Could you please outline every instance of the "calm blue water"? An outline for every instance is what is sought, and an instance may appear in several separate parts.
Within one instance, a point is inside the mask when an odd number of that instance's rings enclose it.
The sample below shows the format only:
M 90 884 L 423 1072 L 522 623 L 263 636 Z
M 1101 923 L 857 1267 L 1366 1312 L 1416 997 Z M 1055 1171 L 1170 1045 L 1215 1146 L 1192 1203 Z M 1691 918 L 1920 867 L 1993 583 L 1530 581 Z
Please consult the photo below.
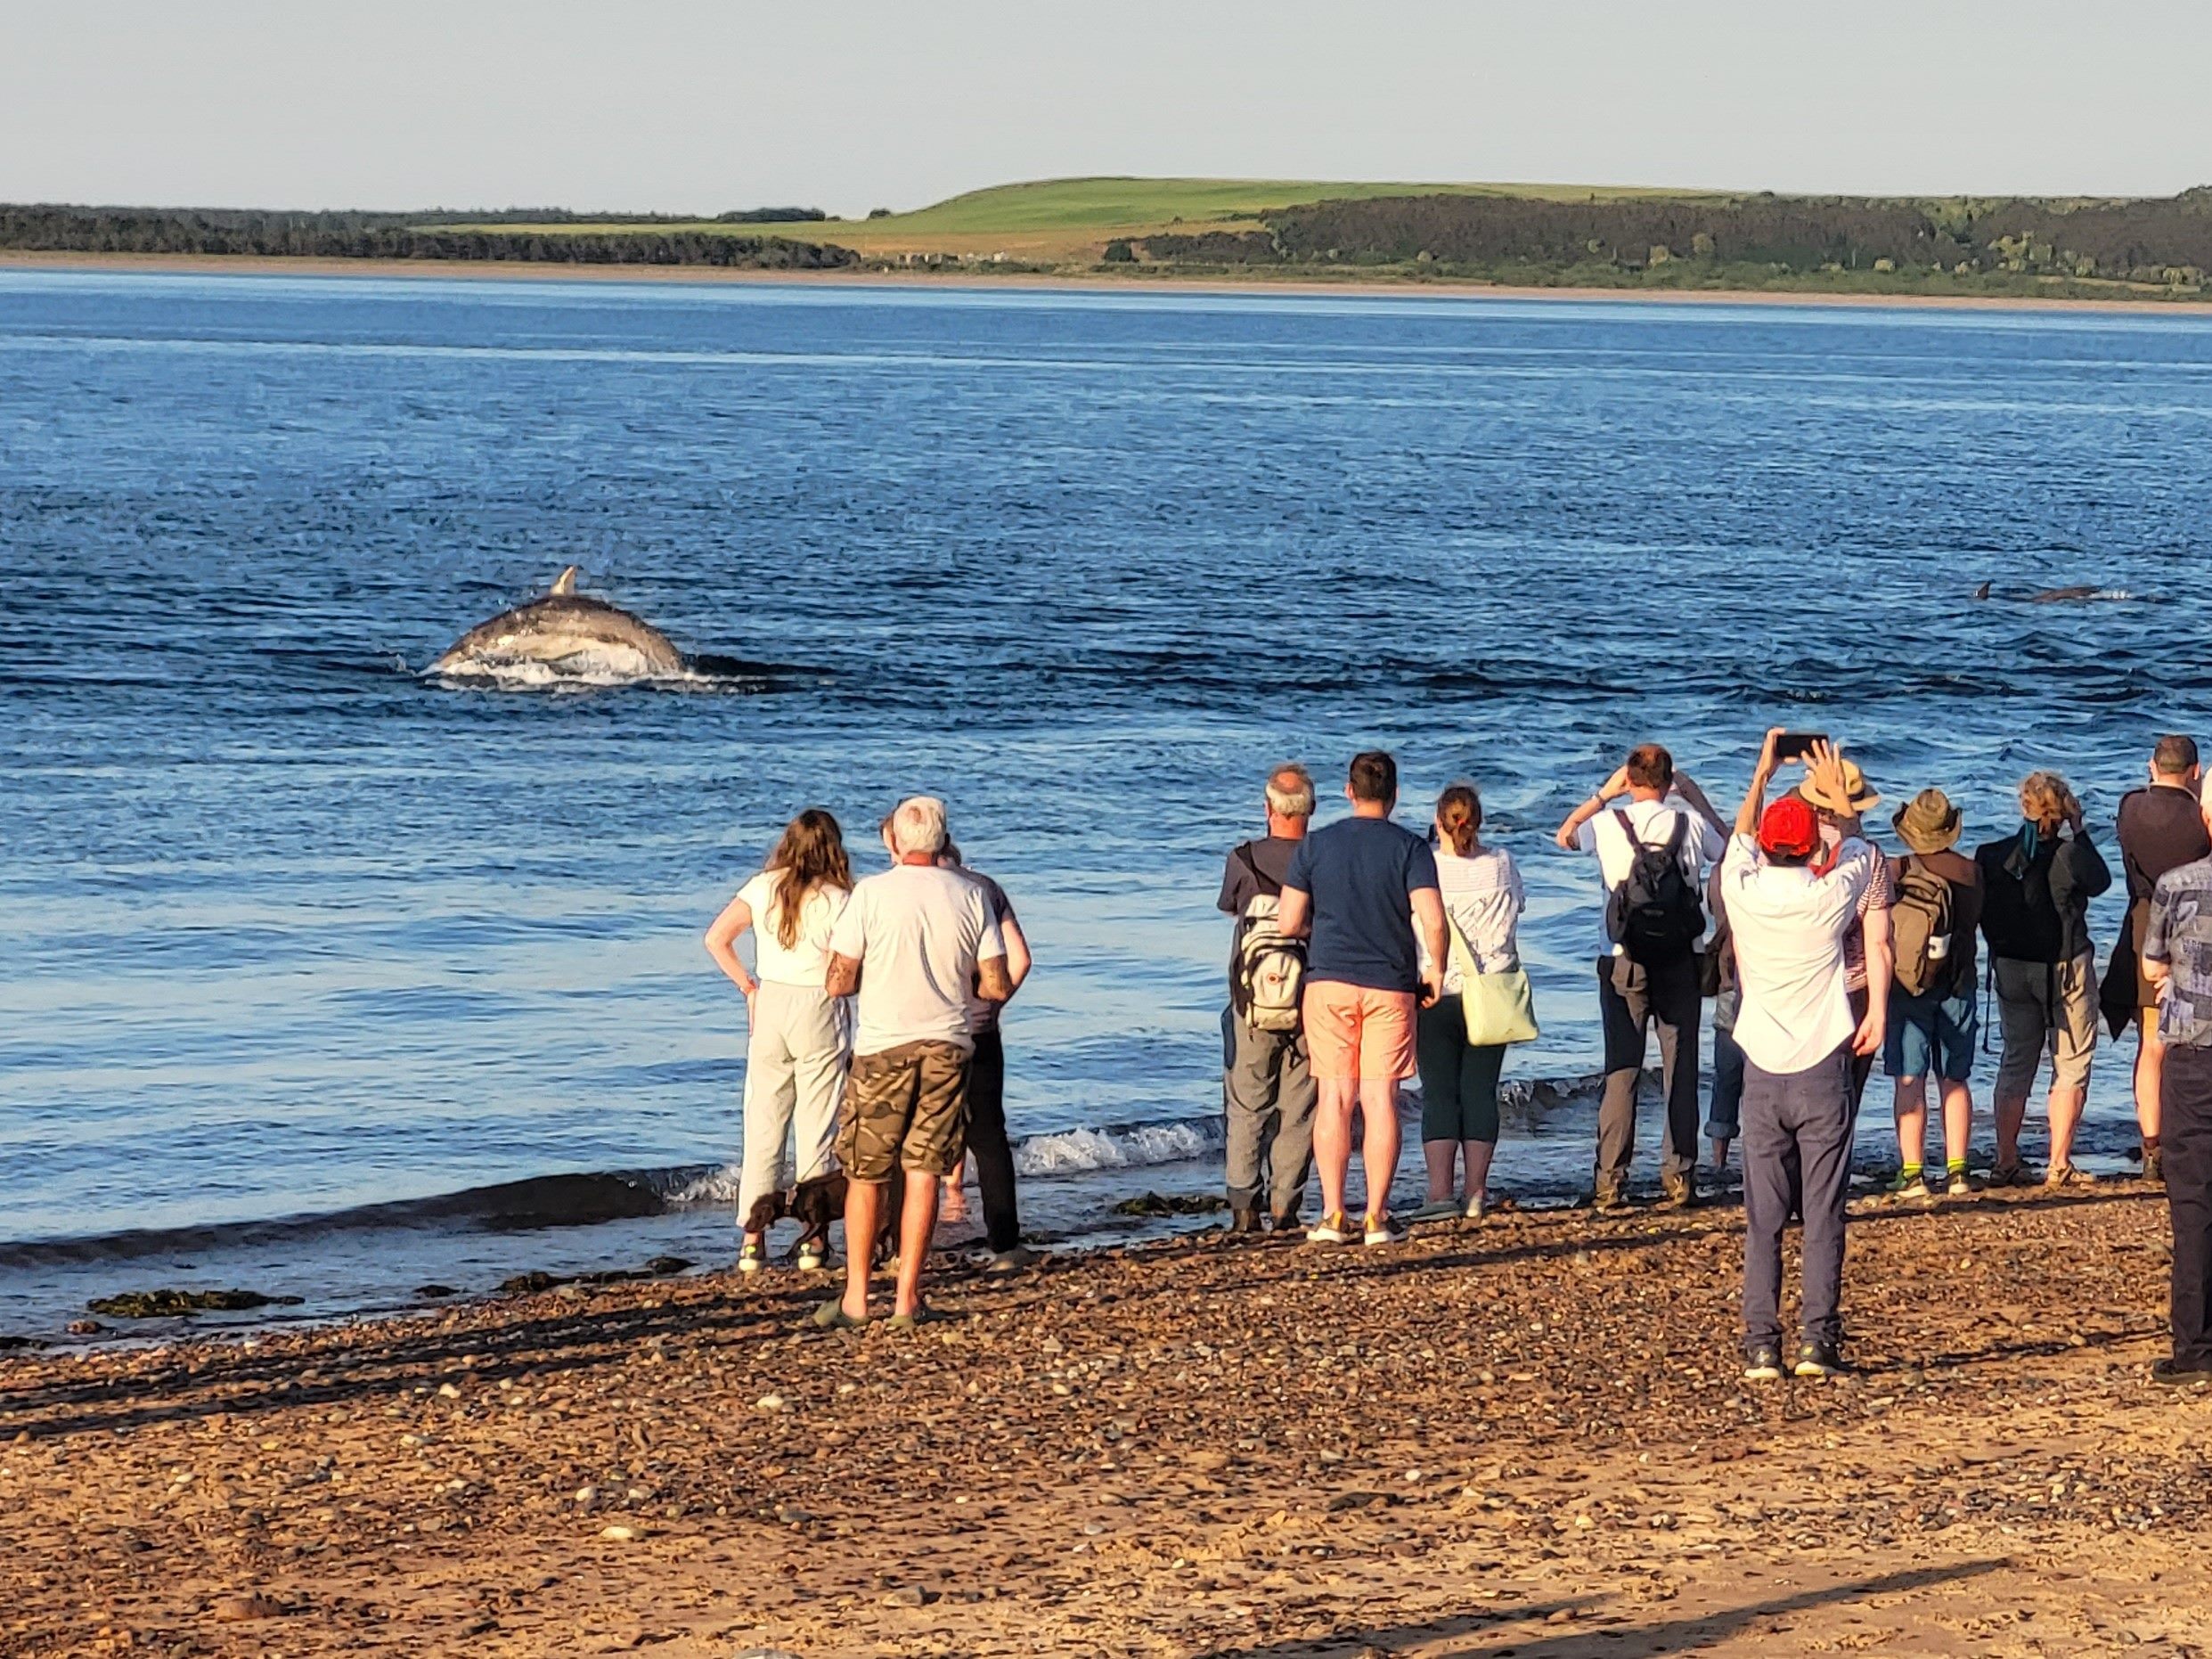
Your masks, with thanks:
M 2104 822 L 2158 731 L 2212 731 L 2202 563 L 2212 528 L 2212 326 L 2195 317 L 1436 299 L 0 274 L 0 1241 L 48 1241 L 331 1211 L 551 1173 L 716 1165 L 735 1153 L 743 1009 L 698 939 L 795 809 L 825 803 L 861 835 L 900 793 L 942 792 L 971 857 L 1014 893 L 1041 965 L 1009 1018 L 1012 1115 L 1039 1167 L 1164 1156 L 1179 1143 L 1069 1138 L 1097 1125 L 1200 1121 L 1217 1106 L 1220 854 L 1253 824 L 1260 774 L 1294 755 L 1333 780 L 1356 747 L 1394 748 L 1415 808 L 1463 772 L 1483 783 L 1497 837 L 1522 857 L 1547 1036 L 1510 1074 L 1566 1077 L 1595 1065 L 1591 874 L 1547 835 L 1633 740 L 1657 737 L 1730 803 L 1770 722 L 1838 732 L 1893 798 L 1939 781 L 1964 800 L 1971 840 L 2010 826 L 2010 786 L 2031 765 L 2060 766 Z M 412 671 L 566 564 L 690 648 L 803 667 L 769 691 L 455 691 Z M 1500 1154 L 1500 1178 L 1571 1177 L 1588 1154 L 1579 1128 Z M 1988 578 L 2004 590 L 2088 582 L 2134 598 L 2069 608 L 1967 602 Z M 2095 1099 L 2118 1147 L 2126 1055 L 2108 1049 Z

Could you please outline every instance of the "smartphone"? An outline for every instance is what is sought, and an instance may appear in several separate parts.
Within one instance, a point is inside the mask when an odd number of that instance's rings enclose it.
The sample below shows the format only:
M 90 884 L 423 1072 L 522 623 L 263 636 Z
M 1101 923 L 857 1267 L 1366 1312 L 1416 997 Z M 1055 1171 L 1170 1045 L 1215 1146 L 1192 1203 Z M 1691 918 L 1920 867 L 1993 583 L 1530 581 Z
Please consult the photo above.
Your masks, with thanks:
M 1825 733 L 1809 732 L 1789 732 L 1782 735 L 1776 740 L 1775 758 L 1783 762 L 1803 759 L 1810 753 L 1815 745 L 1829 741 Z

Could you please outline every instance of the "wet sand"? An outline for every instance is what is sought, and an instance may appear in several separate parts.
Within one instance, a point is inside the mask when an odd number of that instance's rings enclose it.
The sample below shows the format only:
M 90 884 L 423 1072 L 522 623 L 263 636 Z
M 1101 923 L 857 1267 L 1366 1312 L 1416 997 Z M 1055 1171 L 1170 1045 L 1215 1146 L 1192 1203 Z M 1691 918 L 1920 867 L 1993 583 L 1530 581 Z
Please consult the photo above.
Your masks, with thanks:
M 1954 1205 L 1863 1208 L 1852 1226 L 1847 1302 L 1861 1375 L 1831 1383 L 1742 1384 L 1734 1333 L 1740 1212 L 1510 1214 L 1377 1252 L 1196 1237 L 940 1285 L 942 1321 L 914 1333 L 815 1334 L 802 1324 L 825 1280 L 720 1275 L 521 1297 L 403 1321 L 0 1362 L 0 1650 L 8 1654 L 574 1655 L 1143 1655 L 1196 1658 L 1898 1652 L 2028 1655 L 2209 1647 L 2212 1392 L 2160 1390 L 2146 1369 L 2164 1349 L 2165 1210 L 2140 1182 L 2060 1197 L 2005 1193 Z
M 2212 300 L 2170 298 L 2147 288 L 2134 298 L 1705 289 L 1616 288 L 1504 284 L 1470 279 L 1279 276 L 1258 274 L 1242 279 L 1149 270 L 1125 277 L 1035 271 L 995 272 L 986 264 L 940 270 L 754 270 L 721 267 L 549 264 L 473 260 L 391 260 L 175 254 L 97 254 L 0 249 L 0 270 L 395 279 L 476 279 L 500 281 L 811 284 L 852 287 L 1065 290 L 1109 293 L 1268 294 L 1310 298 L 1368 294 L 1399 298 L 1594 300 L 1693 304 L 2212 315 Z

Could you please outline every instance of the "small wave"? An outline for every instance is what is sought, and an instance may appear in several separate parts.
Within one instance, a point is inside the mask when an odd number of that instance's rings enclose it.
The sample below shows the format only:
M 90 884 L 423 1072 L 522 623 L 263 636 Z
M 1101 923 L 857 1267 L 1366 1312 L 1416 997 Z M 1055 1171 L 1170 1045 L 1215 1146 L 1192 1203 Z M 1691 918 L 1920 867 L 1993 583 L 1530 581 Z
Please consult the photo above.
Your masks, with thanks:
M 1038 1177 L 1064 1176 L 1103 1170 L 1139 1167 L 1183 1162 L 1204 1156 L 1225 1146 L 1225 1125 L 1218 1115 L 1064 1131 L 1025 1137 L 1013 1145 L 1016 1173 Z
M 442 668 L 425 668 L 419 678 L 453 689 L 557 692 L 631 688 L 634 687 L 683 691 L 755 692 L 776 690 L 797 677 L 827 680 L 821 671 L 711 656 L 691 658 L 676 673 L 654 672 L 641 653 L 616 650 L 581 652 L 555 663 L 507 658 L 474 658 Z

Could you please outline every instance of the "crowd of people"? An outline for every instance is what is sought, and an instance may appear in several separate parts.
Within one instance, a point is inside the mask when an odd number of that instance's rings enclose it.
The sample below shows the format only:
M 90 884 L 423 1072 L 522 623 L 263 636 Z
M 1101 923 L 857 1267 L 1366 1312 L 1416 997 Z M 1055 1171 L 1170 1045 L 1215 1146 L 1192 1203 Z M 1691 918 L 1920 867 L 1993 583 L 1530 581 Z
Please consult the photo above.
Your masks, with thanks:
M 2160 738 L 2144 785 L 2121 801 L 2116 829 L 2129 908 L 2103 974 L 2095 964 L 2087 910 L 2113 878 L 2065 780 L 2041 770 L 2021 782 L 2018 829 L 1962 854 L 1963 813 L 1940 789 L 1922 789 L 1890 817 L 1900 852 L 1879 851 L 1864 821 L 1882 797 L 1824 735 L 1769 732 L 1732 823 L 1659 744 L 1642 744 L 1558 826 L 1557 846 L 1596 861 L 1602 899 L 1593 947 L 1604 1070 L 1590 1201 L 1601 1212 L 1626 1205 L 1645 1059 L 1656 1031 L 1664 1107 L 1661 1202 L 1699 1203 L 1700 1111 L 1716 1170 L 1740 1147 L 1746 1227 L 1743 1332 L 1747 1377 L 1822 1377 L 1841 1369 L 1845 1212 L 1861 1100 L 1877 1060 L 1891 1083 L 1899 1158 L 1890 1195 L 1916 1201 L 2029 1181 L 2020 1139 L 2037 1071 L 2049 1062 L 2047 1187 L 2084 1180 L 2072 1157 L 2102 1018 L 2138 1040 L 2133 1082 L 2144 1175 L 2165 1183 L 2174 1232 L 2171 1381 L 2212 1378 L 2212 799 L 2191 739 Z M 1228 853 L 1218 903 L 1233 922 L 1222 1042 L 1229 1230 L 1302 1234 L 1312 1245 L 1392 1245 L 1414 1223 L 1487 1214 L 1506 1049 L 1539 1034 L 1518 939 L 1525 891 L 1513 854 L 1484 841 L 1481 795 L 1467 781 L 1444 789 L 1423 835 L 1400 826 L 1395 760 L 1368 750 L 1347 768 L 1348 814 L 1318 829 L 1311 772 L 1286 763 L 1264 780 L 1265 832 Z M 973 1159 L 993 1267 L 1024 1266 L 998 1016 L 1030 971 L 1030 949 L 1004 888 L 961 862 L 937 799 L 903 800 L 881 826 L 891 869 L 856 881 L 834 817 L 806 811 L 708 930 L 707 949 L 745 994 L 750 1012 L 739 1217 L 785 1181 L 840 1181 L 847 1241 L 873 1239 L 886 1205 L 898 1211 L 894 1324 L 926 1318 L 920 1281 L 942 1203 L 959 1202 L 964 1162 Z M 2001 1050 L 1991 1100 L 1996 1156 L 1986 1173 L 1971 1167 L 1983 947 Z M 1407 1218 L 1392 1213 L 1403 1084 L 1419 1079 L 1425 1199 Z M 826 1328 L 869 1319 L 869 1250 L 848 1247 L 845 1291 L 815 1314 Z M 1786 1352 L 1780 1313 L 1783 1232 L 1792 1219 L 1803 1224 L 1799 1340 Z M 1942 1128 L 1940 1170 L 1926 1154 L 1931 1080 Z M 767 1264 L 765 1231 L 746 1233 L 739 1268 Z M 1710 1079 L 1699 1057 L 1705 1002 L 1714 1002 Z M 825 1265 L 820 1241 L 801 1245 L 800 1266 Z M 1306 1187 L 1318 1175 L 1319 1216 L 1303 1220 Z M 734 947 L 754 932 L 754 968 Z M 1786 767 L 1795 786 L 1767 798 Z

